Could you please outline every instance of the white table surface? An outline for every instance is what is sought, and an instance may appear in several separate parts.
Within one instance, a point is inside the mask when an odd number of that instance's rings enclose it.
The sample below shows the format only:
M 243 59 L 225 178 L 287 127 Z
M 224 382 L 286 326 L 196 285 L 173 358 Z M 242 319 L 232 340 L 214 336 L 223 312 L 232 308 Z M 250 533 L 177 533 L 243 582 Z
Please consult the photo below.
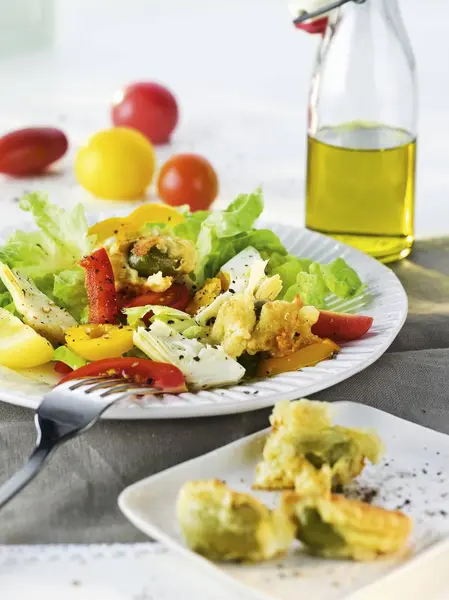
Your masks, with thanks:
M 167 84 L 179 98 L 181 121 L 171 146 L 158 150 L 159 162 L 177 151 L 196 151 L 208 157 L 217 169 L 221 184 L 220 203 L 229 202 L 234 195 L 263 184 L 266 195 L 266 218 L 303 225 L 306 116 L 309 81 L 318 40 L 292 28 L 286 0 L 126 0 L 55 0 L 54 46 L 46 51 L 0 60 L 0 131 L 33 124 L 59 125 L 70 135 L 72 151 L 63 161 L 58 175 L 33 181 L 0 179 L 0 197 L 5 209 L 2 213 L 2 223 L 12 224 L 23 218 L 12 200 L 26 189 L 38 188 L 50 192 L 53 200 L 66 204 L 80 200 L 86 201 L 89 208 L 118 209 L 118 203 L 92 201 L 78 188 L 71 168 L 76 147 L 94 131 L 110 125 L 109 106 L 111 95 L 120 86 L 134 80 L 158 80 Z M 449 234 L 449 71 L 446 67 L 449 44 L 447 29 L 449 6 L 446 0 L 402 0 L 401 4 L 417 58 L 420 84 L 419 162 L 418 167 L 416 232 L 419 237 Z M 422 6 L 433 16 L 422 17 Z
M 309 79 L 318 40 L 296 31 L 290 24 L 286 0 L 126 0 L 55 0 L 54 45 L 46 51 L 0 58 L 0 132 L 35 124 L 60 126 L 69 134 L 72 149 L 62 162 L 56 174 L 35 180 L 0 180 L 1 222 L 4 226 L 17 224 L 23 217 L 15 201 L 25 190 L 38 189 L 50 192 L 53 201 L 66 205 L 82 200 L 89 211 L 124 209 L 124 204 L 91 200 L 77 185 L 72 170 L 73 155 L 90 133 L 110 125 L 108 104 L 115 89 L 128 82 L 138 80 L 158 80 L 167 84 L 178 96 L 182 118 L 171 146 L 158 150 L 160 162 L 176 151 L 194 151 L 204 154 L 215 165 L 221 181 L 220 204 L 225 204 L 236 194 L 263 184 L 266 196 L 266 218 L 283 222 L 303 224 L 306 111 Z M 446 0 L 402 0 L 403 9 L 419 66 L 421 106 L 420 117 L 416 232 L 419 237 L 449 234 L 449 70 L 446 66 L 449 49 L 449 5 Z M 111 561 L 95 572 L 84 574 L 95 596 L 125 600 L 151 598 L 176 600 L 182 587 L 184 600 L 235 599 L 234 592 L 215 589 L 210 581 L 199 580 L 179 565 L 179 559 L 169 552 L 156 555 L 142 547 L 140 561 L 132 561 L 139 573 L 134 583 L 126 585 L 124 577 L 110 575 Z M 33 598 L 88 598 L 67 566 L 52 585 L 42 574 L 51 576 L 52 553 L 48 553 L 46 566 L 33 571 L 39 549 L 0 548 L 0 584 L 3 600 L 20 600 L 33 592 Z M 142 590 L 137 584 L 145 575 L 147 583 Z M 80 554 L 93 555 L 89 549 L 80 548 Z M 423 7 L 434 17 L 422 17 Z M 180 585 L 173 585 L 172 572 Z

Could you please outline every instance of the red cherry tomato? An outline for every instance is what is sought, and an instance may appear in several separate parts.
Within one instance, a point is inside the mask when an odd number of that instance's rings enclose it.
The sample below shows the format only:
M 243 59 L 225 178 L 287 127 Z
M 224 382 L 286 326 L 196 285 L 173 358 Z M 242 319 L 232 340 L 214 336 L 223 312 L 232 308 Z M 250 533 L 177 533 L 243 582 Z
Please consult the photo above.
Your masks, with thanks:
M 322 338 L 328 338 L 337 342 L 357 340 L 369 331 L 373 323 L 373 318 L 365 315 L 347 314 L 325 311 L 321 311 L 317 322 L 312 328 L 312 332 Z
M 139 131 L 144 135 L 154 144 L 162 144 L 167 143 L 178 122 L 178 109 L 176 100 L 172 93 L 162 85 L 151 82 L 138 82 L 128 86 L 116 93 L 112 108 L 112 121 L 115 126 L 133 128 Z
M 51 164 L 62 157 L 68 149 L 68 141 L 66 136 L 61 130 L 54 128 L 34 127 L 17 130 L 9 133 L 0 138 L 0 173 L 12 176 L 19 176 L 34 175 L 42 172 Z
M 218 195 L 218 178 L 211 164 L 201 156 L 194 154 L 179 154 L 173 156 L 165 162 L 160 171 L 157 184 L 159 197 L 165 202 L 172 206 L 189 205 L 192 211 L 207 210 Z
M 70 380 L 106 375 L 111 377 L 118 376 L 131 380 L 139 384 L 147 384 L 152 386 L 165 392 L 178 393 L 186 391 L 185 379 L 182 373 L 176 366 L 165 363 L 154 362 L 149 359 L 141 359 L 129 357 L 119 358 L 106 359 L 95 361 L 73 371 L 69 374 L 61 379 L 60 384 Z

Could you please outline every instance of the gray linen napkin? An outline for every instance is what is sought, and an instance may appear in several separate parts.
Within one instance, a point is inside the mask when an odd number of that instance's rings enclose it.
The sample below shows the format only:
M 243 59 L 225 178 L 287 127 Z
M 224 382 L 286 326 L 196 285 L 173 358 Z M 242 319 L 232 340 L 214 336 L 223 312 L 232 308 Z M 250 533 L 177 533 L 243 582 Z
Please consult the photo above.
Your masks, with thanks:
M 269 409 L 250 413 L 213 418 L 161 421 L 102 422 L 82 437 L 68 443 L 55 454 L 42 474 L 0 513 L 0 544 L 55 543 L 136 542 L 146 539 L 126 521 L 117 508 L 117 496 L 124 487 L 146 476 L 230 442 L 267 426 Z M 374 365 L 349 380 L 316 395 L 318 399 L 358 401 L 443 432 L 449 433 L 449 239 L 418 242 L 411 259 L 395 266 L 395 270 L 405 286 L 410 299 L 410 315 L 404 328 L 387 353 Z M 0 403 L 0 483 L 22 465 L 33 445 L 34 431 L 31 411 Z

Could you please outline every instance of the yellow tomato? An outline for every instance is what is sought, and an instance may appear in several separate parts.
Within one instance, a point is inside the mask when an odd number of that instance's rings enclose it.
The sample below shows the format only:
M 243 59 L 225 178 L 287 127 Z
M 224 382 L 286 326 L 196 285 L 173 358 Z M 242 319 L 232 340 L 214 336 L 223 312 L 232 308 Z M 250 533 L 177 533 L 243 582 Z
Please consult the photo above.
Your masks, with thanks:
M 336 343 L 328 339 L 324 339 L 320 342 L 306 346 L 287 356 L 279 358 L 269 358 L 260 362 L 257 374 L 262 377 L 268 376 L 272 376 L 286 372 L 295 371 L 305 367 L 313 366 L 324 360 L 332 357 L 339 352 L 340 348 Z
M 123 327 L 115 325 L 105 324 L 89 324 L 68 328 L 65 333 L 65 339 L 68 348 L 86 360 L 93 361 L 109 358 L 119 357 L 133 348 L 133 332 L 131 327 Z
M 87 145 L 81 148 L 76 156 L 75 170 L 79 183 L 87 190 L 96 196 L 109 199 L 127 199 L 141 197 L 152 180 L 155 169 L 155 154 L 152 146 L 148 139 L 136 130 L 118 127 L 96 133 L 88 141 Z
M 158 203 L 148 203 L 140 206 L 129 215 L 123 218 L 113 217 L 97 223 L 89 229 L 89 235 L 97 235 L 97 243 L 101 243 L 106 240 L 114 236 L 120 237 L 124 237 L 139 230 L 145 223 L 159 223 L 174 226 L 184 221 L 185 217 L 174 208 Z
M 5 309 L 0 308 L 0 364 L 13 369 L 31 368 L 45 364 L 52 360 L 53 354 L 53 348 L 50 342 Z

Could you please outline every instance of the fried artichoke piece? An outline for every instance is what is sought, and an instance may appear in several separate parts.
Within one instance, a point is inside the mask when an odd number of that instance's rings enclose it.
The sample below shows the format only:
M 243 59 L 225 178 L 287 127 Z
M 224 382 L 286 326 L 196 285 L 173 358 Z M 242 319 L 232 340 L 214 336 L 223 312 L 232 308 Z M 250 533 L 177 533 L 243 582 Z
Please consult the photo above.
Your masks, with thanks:
M 168 233 L 164 234 L 154 233 L 131 239 L 113 242 L 108 251 L 112 266 L 117 290 L 134 294 L 142 294 L 148 291 L 162 292 L 169 288 L 176 278 L 190 273 L 194 270 L 196 259 L 196 251 L 193 243 Z
M 187 482 L 180 490 L 177 501 L 177 516 L 182 533 L 189 548 L 211 560 L 220 561 L 241 561 L 256 562 L 266 560 L 286 552 L 294 539 L 295 525 L 288 515 L 280 509 L 270 510 L 250 495 L 233 491 L 219 480 Z
M 233 296 L 222 305 L 218 312 L 216 320 L 211 332 L 211 337 L 214 342 L 222 345 L 226 353 L 233 358 L 237 358 L 245 352 L 251 339 L 252 332 L 256 324 L 256 316 L 254 298 L 251 294 L 241 293 Z
M 400 511 L 390 511 L 339 495 L 332 495 L 330 489 L 332 476 L 330 467 L 326 465 L 321 469 L 317 469 L 304 459 L 302 474 L 296 479 L 297 492 L 285 492 L 281 501 L 281 508 L 294 522 L 297 528 L 297 537 L 310 553 L 327 558 L 349 558 L 359 561 L 369 561 L 383 555 L 391 554 L 400 550 L 406 543 L 412 528 L 412 521 Z
M 373 432 L 353 429 L 331 425 L 328 403 L 304 400 L 294 402 L 280 402 L 276 405 L 270 418 L 272 430 L 266 441 L 263 453 L 263 460 L 257 465 L 254 485 L 255 489 L 294 489 L 296 478 L 301 474 L 304 464 L 304 459 L 318 469 L 328 465 L 331 470 L 333 489 L 347 484 L 362 472 L 368 459 L 373 465 L 379 461 L 383 453 L 383 446 L 379 437 Z
M 256 300 L 252 294 L 246 293 L 240 293 L 230 297 L 220 308 L 212 332 L 212 337 L 215 342 L 222 344 L 226 352 L 236 359 L 245 352 L 251 355 L 265 352 L 274 357 L 281 357 L 289 355 L 302 347 L 320 341 L 317 337 L 312 334 L 311 328 L 318 317 L 318 311 L 303 306 L 299 299 L 292 302 L 277 301 L 261 302 Z M 311 312 L 316 313 L 316 318 L 311 323 Z M 261 315 L 257 316 L 257 307 Z
M 314 323 L 310 323 L 308 311 L 304 309 L 301 301 L 298 297 L 293 302 L 279 301 L 266 302 L 263 306 L 256 326 L 252 333 L 251 338 L 245 351 L 253 355 L 260 352 L 266 352 L 273 357 L 283 357 L 293 353 L 303 347 L 321 341 L 318 337 L 312 334 L 311 328 Z M 316 310 L 315 323 L 319 315 Z

